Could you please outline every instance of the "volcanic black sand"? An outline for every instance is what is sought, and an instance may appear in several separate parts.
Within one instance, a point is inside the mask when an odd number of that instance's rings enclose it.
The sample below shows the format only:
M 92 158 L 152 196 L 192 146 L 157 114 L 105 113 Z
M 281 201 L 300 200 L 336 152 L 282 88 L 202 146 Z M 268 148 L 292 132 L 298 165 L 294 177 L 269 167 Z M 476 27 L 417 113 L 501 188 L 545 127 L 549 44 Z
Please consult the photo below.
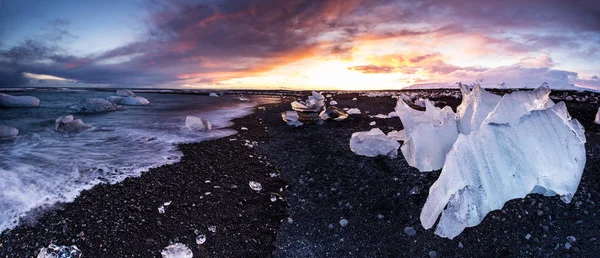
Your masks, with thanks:
M 437 237 L 432 230 L 425 230 L 420 224 L 419 215 L 427 197 L 428 189 L 439 176 L 439 172 L 421 173 L 407 164 L 401 154 L 395 159 L 384 157 L 371 158 L 354 155 L 348 147 L 352 132 L 369 130 L 371 120 L 385 132 L 402 129 L 400 119 L 375 119 L 368 116 L 393 111 L 395 100 L 389 97 L 370 98 L 349 94 L 334 97 L 340 107 L 358 107 L 363 113 L 338 122 L 327 122 L 321 125 L 306 125 L 296 128 L 284 124 L 279 113 L 290 109 L 291 98 L 258 108 L 254 114 L 234 121 L 238 135 L 201 143 L 181 145 L 180 149 L 185 155 L 180 163 L 152 169 L 138 178 L 130 178 L 116 185 L 100 185 L 82 193 L 73 203 L 63 204 L 40 216 L 36 223 L 24 224 L 0 235 L 0 257 L 31 257 L 51 242 L 61 245 L 74 244 L 82 250 L 85 257 L 156 257 L 170 243 L 180 242 L 190 247 L 196 257 L 476 257 L 596 257 L 600 254 L 599 177 L 597 170 L 600 157 L 600 126 L 592 123 L 598 104 L 567 102 L 570 114 L 582 122 L 586 130 L 587 163 L 578 191 L 569 205 L 557 198 L 534 195 L 508 202 L 501 211 L 491 211 L 480 225 L 467 229 L 453 240 Z M 260 182 L 263 188 L 259 193 L 248 187 L 249 180 Z M 208 240 L 202 245 L 195 244 L 196 233 L 205 234 Z M 168 201 L 172 201 L 163 215 L 158 212 L 158 207 Z M 455 108 L 461 100 L 443 98 L 445 102 Z M 405 227 L 412 227 L 416 232 L 415 236 L 405 233 Z M 340 225 L 341 219 L 349 221 L 345 228 Z M 244 140 L 255 141 L 251 149 Z M 209 226 L 216 226 L 216 232 L 207 231 Z M 569 242 L 566 236 L 573 236 L 577 240 Z

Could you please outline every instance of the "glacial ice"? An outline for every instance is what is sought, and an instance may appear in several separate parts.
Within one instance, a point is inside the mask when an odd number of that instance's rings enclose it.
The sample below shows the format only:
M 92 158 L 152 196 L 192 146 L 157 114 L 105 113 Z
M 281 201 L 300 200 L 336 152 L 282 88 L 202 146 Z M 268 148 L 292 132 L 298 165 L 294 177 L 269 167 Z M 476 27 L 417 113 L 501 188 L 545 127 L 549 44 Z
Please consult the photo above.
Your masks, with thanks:
M 386 155 L 392 158 L 396 158 L 400 144 L 396 140 L 391 138 L 386 135 L 378 128 L 374 128 L 369 131 L 363 132 L 356 132 L 352 134 L 350 141 L 350 149 L 356 154 L 369 157 L 373 157 L 381 155 Z
M 219 97 L 219 95 L 215 93 L 210 93 L 209 96 L 212 97 Z
M 442 168 L 446 155 L 452 147 L 458 136 L 457 126 L 455 114 L 450 107 L 447 106 L 442 109 L 434 106 L 432 102 L 424 99 L 423 103 L 427 109 L 424 111 L 413 110 L 401 97 L 397 103 L 395 110 L 401 120 L 404 127 L 405 137 L 405 141 L 401 148 L 402 153 L 409 165 L 418 169 L 422 172 L 437 170 Z
M 210 122 L 202 118 L 194 116 L 187 116 L 185 122 L 186 127 L 191 130 L 199 130 L 197 131 L 211 130 L 211 126 Z
M 475 85 L 472 91 L 470 90 L 468 86 L 461 83 L 458 83 L 462 93 L 462 102 L 457 108 L 457 113 L 456 113 L 458 129 L 459 133 L 464 134 L 469 134 L 472 130 L 476 130 L 483 122 L 487 116 L 497 105 L 501 98 L 500 96 L 488 92 L 482 89 L 479 85 Z
M 281 113 L 282 119 L 289 125 L 297 127 L 303 125 L 303 123 L 299 121 L 298 120 L 298 113 L 295 111 L 286 111 Z
M 114 104 L 122 105 L 135 106 L 147 105 L 150 103 L 146 98 L 138 96 L 131 96 L 127 97 L 117 96 L 110 96 L 105 99 Z
M 461 233 L 465 228 L 478 225 L 489 211 L 501 209 L 505 202 L 532 193 L 542 194 L 548 196 L 559 195 L 565 203 L 569 203 L 577 189 L 586 161 L 584 127 L 576 120 L 571 118 L 563 102 L 554 105 L 548 96 L 549 91 L 546 87 L 531 91 L 521 91 L 504 95 L 478 128 L 472 127 L 469 135 L 461 134 L 446 158 L 442 172 L 437 181 L 431 186 L 427 200 L 421 212 L 420 219 L 424 228 L 430 229 L 442 213 L 435 234 L 452 239 Z
M 331 106 L 339 104 L 334 100 L 331 100 L 330 103 Z
M 323 108 L 325 105 L 325 97 L 322 95 L 314 91 L 312 91 L 312 95 L 308 97 L 307 101 L 306 102 L 300 101 L 295 101 L 291 103 L 292 109 L 296 111 L 307 112 L 320 112 Z
M 80 119 L 74 119 L 72 115 L 68 115 L 66 116 L 62 116 L 56 119 L 55 122 L 55 130 L 60 133 L 75 133 L 84 131 L 89 129 L 93 127 L 83 123 L 84 122 Z
M 116 95 L 122 97 L 135 97 L 136 95 L 132 92 L 126 89 L 119 89 L 116 91 Z
M 336 121 L 340 121 L 346 119 L 349 115 L 344 111 L 334 106 L 329 106 L 319 114 L 319 117 L 323 120 L 325 120 L 332 119 Z
M 185 245 L 181 243 L 175 243 L 168 246 L 164 249 L 161 252 L 162 257 L 165 258 L 192 258 L 193 254 L 190 248 L 189 248 Z
M 392 139 L 396 140 L 397 141 L 404 141 L 406 137 L 404 130 L 396 131 L 398 130 L 394 130 L 389 132 L 388 132 L 387 136 Z
M 357 108 L 351 108 L 347 110 L 347 113 L 350 115 L 361 114 L 361 111 Z
M 14 96 L 6 94 L 0 93 L 0 107 L 14 108 L 21 107 L 39 107 L 40 105 L 40 101 L 38 98 L 30 96 Z
M 596 124 L 600 124 L 600 107 L 599 107 L 595 117 L 594 123 Z
M 112 103 L 107 100 L 99 98 L 89 98 L 82 101 L 70 107 L 82 113 L 94 113 L 114 111 L 121 110 L 122 107 Z
M 52 243 L 47 247 L 45 247 L 41 249 L 37 256 L 37 258 L 78 258 L 82 256 L 82 254 L 81 250 L 77 248 L 78 247 L 74 245 L 68 246 L 58 246 Z
M 4 126 L 0 125 L 0 138 L 6 138 L 18 136 L 19 130 L 13 127 L 8 126 Z

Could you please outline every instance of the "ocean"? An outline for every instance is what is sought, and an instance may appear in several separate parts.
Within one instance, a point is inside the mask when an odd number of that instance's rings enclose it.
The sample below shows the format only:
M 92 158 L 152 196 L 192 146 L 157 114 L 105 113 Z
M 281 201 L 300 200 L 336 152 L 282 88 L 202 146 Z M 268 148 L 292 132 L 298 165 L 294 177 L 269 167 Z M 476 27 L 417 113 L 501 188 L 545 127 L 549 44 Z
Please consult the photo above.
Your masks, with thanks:
M 176 149 L 178 143 L 196 142 L 230 136 L 236 134 L 236 130 L 228 129 L 232 124 L 231 120 L 251 114 L 255 106 L 269 100 L 259 97 L 251 97 L 249 102 L 241 101 L 238 96 L 211 97 L 204 95 L 196 95 L 157 93 L 138 93 L 151 102 L 148 106 L 125 106 L 126 110 L 92 114 L 75 113 L 70 106 L 86 98 L 105 98 L 116 94 L 114 92 L 47 90 L 12 93 L 7 94 L 33 96 L 40 99 L 42 105 L 37 108 L 22 108 L 0 109 L 0 124 L 15 127 L 20 131 L 17 138 L 0 140 L 0 232 L 16 226 L 20 218 L 41 207 L 48 207 L 59 202 L 70 202 L 83 190 L 104 182 L 109 183 L 117 183 L 128 177 L 137 176 L 152 167 L 178 162 L 183 154 Z M 81 119 L 94 128 L 80 133 L 64 134 L 58 133 L 54 130 L 56 117 L 69 114 Z M 185 126 L 185 119 L 189 114 L 207 119 L 212 125 L 212 131 L 190 131 Z

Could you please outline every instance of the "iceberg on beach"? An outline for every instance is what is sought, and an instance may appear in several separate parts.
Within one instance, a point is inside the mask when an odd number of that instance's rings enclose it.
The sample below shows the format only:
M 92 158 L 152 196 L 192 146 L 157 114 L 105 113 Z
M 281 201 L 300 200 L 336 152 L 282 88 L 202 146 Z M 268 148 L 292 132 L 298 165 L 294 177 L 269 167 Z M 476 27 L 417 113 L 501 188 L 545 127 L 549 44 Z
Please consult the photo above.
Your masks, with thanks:
M 479 85 L 475 85 L 472 91 L 470 90 L 468 86 L 461 83 L 458 83 L 462 93 L 462 102 L 457 108 L 457 113 L 456 115 L 459 134 L 469 134 L 473 128 L 475 129 L 479 127 L 488 115 L 497 105 L 501 98 L 500 96 L 488 92 L 482 89 Z
M 189 248 L 185 245 L 181 243 L 176 243 L 168 246 L 160 252 L 163 258 L 192 258 L 193 254 L 190 248 Z
M 18 136 L 19 130 L 13 127 L 8 126 L 4 126 L 0 125 L 0 138 L 6 138 Z
M 392 158 L 396 158 L 400 144 L 396 140 L 391 138 L 386 135 L 378 128 L 374 128 L 369 131 L 363 132 L 356 132 L 352 134 L 350 141 L 350 149 L 356 154 L 369 157 L 373 157 L 381 155 L 386 155 Z
M 107 100 L 99 98 L 89 98 L 82 101 L 70 107 L 74 109 L 79 112 L 84 113 L 94 113 L 114 111 L 121 110 L 122 107 L 112 103 Z
M 55 122 L 55 130 L 60 133 L 75 133 L 84 131 L 89 129 L 93 127 L 83 123 L 84 122 L 80 119 L 74 119 L 72 115 L 68 115 L 66 116 L 62 116 L 56 119 Z
M 322 95 L 314 91 L 312 91 L 312 95 L 308 97 L 308 98 L 306 102 L 300 101 L 295 101 L 291 103 L 292 109 L 296 111 L 305 112 L 320 112 L 323 108 L 325 105 L 325 97 Z
M 136 95 L 132 92 L 126 89 L 120 89 L 116 91 L 117 96 L 124 97 L 135 97 Z
M 412 109 L 401 97 L 396 104 L 395 111 L 401 119 L 404 128 L 405 138 L 404 143 L 401 148 L 402 153 L 409 165 L 418 169 L 422 172 L 426 172 L 441 169 L 448 153 L 452 147 L 458 136 L 457 124 L 455 114 L 450 107 L 447 106 L 442 109 L 435 107 L 431 101 L 427 100 L 423 102 L 426 107 L 426 111 L 420 111 Z
M 349 115 L 361 114 L 361 111 L 357 108 L 351 108 L 346 111 Z
M 23 107 L 39 107 L 40 105 L 40 101 L 38 98 L 30 96 L 14 96 L 6 94 L 0 93 L 0 107 L 14 108 Z
M 194 116 L 187 116 L 185 122 L 186 127 L 191 130 L 197 130 L 201 131 L 206 130 L 211 130 L 211 126 L 210 122 L 202 118 Z
M 303 125 L 303 123 L 298 120 L 299 117 L 297 112 L 295 111 L 286 111 L 281 113 L 282 119 L 289 125 L 297 127 Z
M 460 134 L 446 158 L 441 175 L 435 183 L 431 186 L 427 200 L 421 212 L 420 219 L 424 228 L 429 229 L 433 226 L 441 214 L 435 233 L 440 236 L 452 239 L 461 233 L 465 228 L 478 225 L 490 211 L 501 209 L 506 201 L 517 198 L 522 198 L 531 193 L 541 194 L 547 196 L 559 195 L 566 204 L 570 202 L 578 187 L 586 161 L 584 127 L 576 120 L 571 118 L 564 103 L 554 104 L 548 96 L 549 88 L 540 88 L 533 91 L 521 91 L 504 95 L 489 114 L 466 115 L 462 118 L 486 117 L 479 126 L 472 122 L 470 134 Z M 481 103 L 487 100 L 472 100 Z

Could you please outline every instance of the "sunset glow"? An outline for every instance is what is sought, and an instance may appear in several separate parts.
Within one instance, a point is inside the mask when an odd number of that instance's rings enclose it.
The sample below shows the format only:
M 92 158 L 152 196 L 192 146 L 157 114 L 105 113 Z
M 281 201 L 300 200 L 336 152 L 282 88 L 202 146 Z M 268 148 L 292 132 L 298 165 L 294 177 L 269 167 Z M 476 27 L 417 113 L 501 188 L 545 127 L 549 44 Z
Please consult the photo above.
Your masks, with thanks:
M 263 1 L 241 0 L 206 1 L 187 0 L 173 1 L 131 1 L 123 3 L 92 4 L 72 1 L 31 5 L 30 1 L 6 1 L 0 8 L 0 24 L 3 34 L 0 47 L 0 86 L 11 87 L 24 85 L 37 86 L 24 73 L 43 74 L 80 82 L 79 86 L 90 84 L 104 84 L 127 87 L 243 88 L 262 89 L 398 89 L 417 84 L 437 84 L 452 85 L 459 81 L 467 83 L 483 80 L 484 86 L 534 87 L 546 82 L 557 89 L 574 85 L 600 89 L 600 47 L 600 21 L 597 2 L 531 1 L 335 1 Z M 25 10 L 46 14 L 28 22 L 9 13 Z M 81 9 L 91 13 L 94 8 L 101 10 L 89 18 L 81 15 Z M 19 30 L 9 30 L 10 25 L 23 24 Z

